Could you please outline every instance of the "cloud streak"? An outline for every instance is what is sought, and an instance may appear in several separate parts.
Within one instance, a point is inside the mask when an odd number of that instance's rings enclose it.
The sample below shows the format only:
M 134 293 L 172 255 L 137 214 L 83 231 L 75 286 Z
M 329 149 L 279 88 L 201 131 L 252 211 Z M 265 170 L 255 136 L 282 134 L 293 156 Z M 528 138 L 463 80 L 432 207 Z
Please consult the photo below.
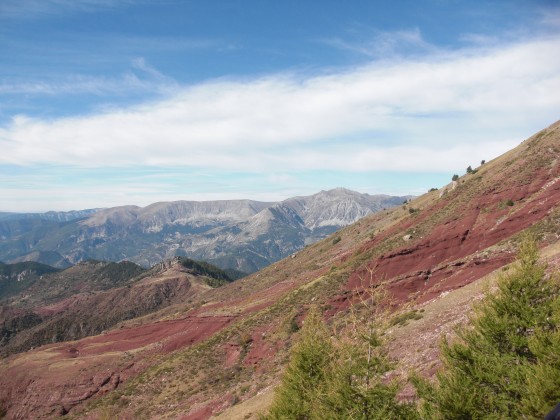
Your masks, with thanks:
M 418 27 L 410 30 L 395 31 L 391 32 L 381 31 L 374 31 L 374 35 L 365 42 L 349 42 L 340 38 L 335 38 L 324 40 L 323 43 L 335 48 L 349 51 L 373 58 L 378 58 L 390 56 L 398 56 L 406 52 L 408 56 L 414 54 L 437 53 L 438 49 L 434 46 L 424 40 Z
M 26 19 L 64 15 L 79 12 L 92 12 L 98 10 L 113 8 L 134 3 L 134 0 L 3 0 L 0 4 L 0 19 Z
M 560 58 L 557 54 L 560 38 L 547 38 L 491 48 L 469 49 L 450 53 L 436 52 L 421 59 L 416 58 L 382 61 L 325 75 L 279 74 L 252 80 L 217 80 L 182 88 L 175 86 L 165 99 L 93 115 L 46 120 L 17 116 L 0 129 L 0 164 L 23 165 L 68 165 L 80 167 L 127 166 L 177 166 L 215 170 L 282 172 L 287 169 L 336 169 L 352 171 L 387 170 L 425 170 L 427 166 L 450 170 L 468 159 L 491 158 L 520 142 L 519 133 L 526 135 L 559 117 L 553 114 L 560 108 Z M 168 80 L 140 58 L 134 65 L 160 84 L 172 86 Z
M 64 78 L 51 81 L 29 81 L 21 83 L 0 83 L 0 95 L 46 95 L 50 96 L 59 95 L 81 95 L 85 94 L 100 95 L 121 95 L 133 93 L 137 94 L 153 92 L 160 93 L 169 93 L 176 91 L 178 84 L 174 79 L 166 76 L 150 65 L 141 56 L 131 61 L 131 70 L 117 77 L 108 77 L 90 76 L 77 74 L 68 76 Z

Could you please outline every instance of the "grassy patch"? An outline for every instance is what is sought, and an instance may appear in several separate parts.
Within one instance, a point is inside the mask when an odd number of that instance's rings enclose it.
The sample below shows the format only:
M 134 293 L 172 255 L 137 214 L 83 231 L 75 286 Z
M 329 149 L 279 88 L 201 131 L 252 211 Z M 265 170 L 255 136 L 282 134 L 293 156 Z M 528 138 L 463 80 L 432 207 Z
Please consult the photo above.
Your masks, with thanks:
M 403 326 L 407 325 L 410 320 L 418 320 L 422 318 L 423 314 L 419 311 L 415 309 L 410 311 L 394 316 L 389 323 L 390 326 Z

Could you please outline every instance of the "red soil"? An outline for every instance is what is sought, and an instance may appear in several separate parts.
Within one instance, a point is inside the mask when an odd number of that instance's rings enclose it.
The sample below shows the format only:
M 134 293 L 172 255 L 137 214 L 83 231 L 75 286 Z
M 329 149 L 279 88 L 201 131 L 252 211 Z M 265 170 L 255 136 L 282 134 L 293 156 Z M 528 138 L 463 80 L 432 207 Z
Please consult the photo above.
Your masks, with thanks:
M 38 308 L 34 311 L 39 315 L 44 316 L 51 316 L 64 311 L 65 310 L 78 302 L 82 299 L 82 295 L 74 295 L 70 297 L 62 300 L 54 304 L 49 305 Z
M 76 405 L 115 389 L 121 383 L 137 371 L 136 358 L 127 364 L 123 364 L 123 357 L 128 352 L 141 349 L 142 354 L 148 354 L 153 351 L 164 353 L 202 341 L 231 322 L 235 318 L 227 316 L 203 317 L 190 316 L 183 319 L 158 322 L 128 329 L 113 331 L 106 334 L 88 338 L 72 343 L 43 346 L 38 353 L 33 352 L 8 358 L 4 363 L 14 360 L 12 364 L 4 370 L 5 378 L 10 378 L 10 387 L 3 387 L 0 391 L 0 400 L 9 401 L 8 407 L 11 418 L 36 418 L 64 414 Z
M 213 414 L 221 411 L 225 408 L 231 405 L 232 396 L 231 392 L 224 395 L 191 411 L 190 413 L 184 416 L 180 417 L 180 420 L 204 420 L 210 418 Z
M 397 304 L 416 298 L 420 301 L 426 301 L 438 295 L 442 292 L 463 286 L 510 262 L 515 255 L 498 251 L 480 252 L 518 233 L 542 219 L 560 202 L 560 185 L 557 166 L 554 171 L 543 169 L 534 174 L 531 184 L 519 185 L 511 183 L 504 186 L 501 191 L 488 190 L 473 199 L 459 214 L 432 229 L 429 234 L 416 240 L 413 244 L 407 245 L 372 260 L 365 268 L 354 273 L 345 286 L 350 290 L 361 289 L 369 284 L 370 272 L 377 279 L 383 279 Z M 369 245 L 366 249 L 374 247 L 383 240 L 419 225 L 439 211 L 447 204 L 447 200 L 443 199 L 439 203 L 423 212 L 420 217 L 404 226 L 400 225 L 387 231 Z M 516 203 L 514 210 L 509 207 L 497 211 L 487 210 L 496 208 L 510 198 Z M 332 302 L 336 306 L 341 306 L 340 297 Z
M 267 368 L 261 363 L 273 359 L 278 349 L 276 344 L 278 343 L 267 340 L 267 337 L 271 335 L 273 327 L 269 326 L 270 327 L 262 327 L 253 331 L 252 336 L 252 341 L 250 345 L 249 350 L 243 361 L 243 365 L 253 367 L 257 373 Z

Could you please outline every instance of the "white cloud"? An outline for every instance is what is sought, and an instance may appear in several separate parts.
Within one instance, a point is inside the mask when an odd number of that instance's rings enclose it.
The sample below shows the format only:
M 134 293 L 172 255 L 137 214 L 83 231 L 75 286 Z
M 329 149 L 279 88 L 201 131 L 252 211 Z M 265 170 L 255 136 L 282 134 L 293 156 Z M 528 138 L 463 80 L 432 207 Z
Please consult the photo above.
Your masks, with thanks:
M 282 74 L 251 80 L 218 80 L 177 90 L 164 100 L 98 114 L 49 121 L 19 116 L 0 130 L 0 163 L 20 165 L 60 164 L 92 167 L 144 165 L 157 166 L 180 166 L 227 170 L 255 170 L 282 174 L 289 169 L 324 169 L 335 168 L 353 171 L 365 171 L 373 169 L 418 171 L 439 169 L 448 170 L 461 162 L 475 163 L 482 158 L 488 159 L 520 142 L 527 135 L 558 118 L 560 82 L 559 38 L 550 38 L 486 49 L 472 49 L 451 53 L 434 53 L 419 59 L 386 61 L 326 75 L 307 77 L 295 74 Z M 139 59 L 135 67 L 151 74 L 153 80 L 163 76 Z

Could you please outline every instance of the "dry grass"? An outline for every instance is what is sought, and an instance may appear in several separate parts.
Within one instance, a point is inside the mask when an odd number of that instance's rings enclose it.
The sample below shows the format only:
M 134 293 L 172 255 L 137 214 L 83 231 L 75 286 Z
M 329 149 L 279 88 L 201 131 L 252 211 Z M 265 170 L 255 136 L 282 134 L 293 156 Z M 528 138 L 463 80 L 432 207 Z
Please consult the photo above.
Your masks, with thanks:
M 227 409 L 219 415 L 212 417 L 213 418 L 227 420 L 241 420 L 258 419 L 258 415 L 266 411 L 272 402 L 274 395 L 274 389 L 270 387 L 259 392 L 257 395 Z

